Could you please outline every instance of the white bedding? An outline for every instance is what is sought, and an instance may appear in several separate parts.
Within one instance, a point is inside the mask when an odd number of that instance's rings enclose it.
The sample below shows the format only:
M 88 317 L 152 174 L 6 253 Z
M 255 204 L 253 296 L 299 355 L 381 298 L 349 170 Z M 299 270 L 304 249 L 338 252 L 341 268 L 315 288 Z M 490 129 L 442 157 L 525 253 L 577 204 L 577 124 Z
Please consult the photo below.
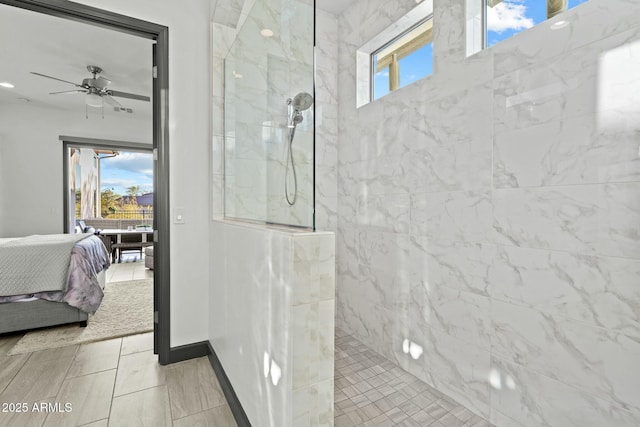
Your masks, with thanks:
M 103 295 L 105 269 L 109 267 L 109 254 L 101 240 L 96 236 L 88 234 L 76 235 L 30 236 L 31 238 L 12 239 L 7 245 L 7 238 L 0 242 L 0 285 L 4 285 L 2 276 L 9 276 L 15 283 L 29 282 L 18 291 L 8 296 L 2 296 L 8 287 L 0 291 L 0 304 L 26 301 L 33 298 L 66 303 L 88 313 L 94 313 L 100 305 Z M 66 252 L 68 256 L 44 256 L 51 263 L 57 258 L 61 258 L 60 264 L 50 269 L 52 271 L 64 271 L 63 280 L 52 283 L 51 275 L 43 273 L 41 257 L 43 252 Z M 29 292 L 25 290 L 35 288 L 29 284 L 33 280 L 41 280 L 45 283 L 36 283 L 40 288 L 57 289 L 37 292 Z M 35 251 L 25 250 L 30 240 L 40 240 L 39 246 L 44 246 Z M 8 261 L 2 257 L 10 253 L 10 258 L 15 258 L 15 253 L 20 254 L 24 259 Z M 53 242 L 66 241 L 62 246 Z M 72 245 L 70 250 L 67 246 L 69 241 Z M 77 236 L 75 238 L 59 236 Z M 23 265 L 17 269 L 16 264 Z
M 52 291 L 65 291 L 68 283 L 68 275 L 72 248 L 78 241 L 88 237 L 90 235 L 64 234 L 57 235 L 37 235 L 14 239 L 4 239 L 0 244 L 0 296 L 7 296 Z

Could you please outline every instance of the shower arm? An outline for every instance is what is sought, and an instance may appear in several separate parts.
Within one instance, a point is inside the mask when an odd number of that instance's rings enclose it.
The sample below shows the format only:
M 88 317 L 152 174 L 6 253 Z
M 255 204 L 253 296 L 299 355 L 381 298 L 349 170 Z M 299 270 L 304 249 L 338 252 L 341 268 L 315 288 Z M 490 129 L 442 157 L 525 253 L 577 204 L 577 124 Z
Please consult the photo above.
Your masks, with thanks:
M 287 111 L 288 115 L 287 116 L 287 127 L 291 129 L 295 127 L 293 118 L 294 116 L 294 108 L 292 104 L 293 100 L 292 98 L 287 98 L 286 102 L 287 104 Z

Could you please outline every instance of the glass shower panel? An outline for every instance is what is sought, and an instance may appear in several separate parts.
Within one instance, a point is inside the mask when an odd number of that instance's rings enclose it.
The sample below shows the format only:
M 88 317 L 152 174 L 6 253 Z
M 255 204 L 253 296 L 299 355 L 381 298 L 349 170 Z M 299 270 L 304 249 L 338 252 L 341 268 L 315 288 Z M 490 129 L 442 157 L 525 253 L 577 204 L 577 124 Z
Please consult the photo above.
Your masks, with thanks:
M 234 42 L 225 60 L 225 216 L 230 218 L 305 227 L 314 227 L 314 106 L 312 102 L 314 93 L 314 2 L 306 0 L 256 0 L 247 17 L 241 25 Z

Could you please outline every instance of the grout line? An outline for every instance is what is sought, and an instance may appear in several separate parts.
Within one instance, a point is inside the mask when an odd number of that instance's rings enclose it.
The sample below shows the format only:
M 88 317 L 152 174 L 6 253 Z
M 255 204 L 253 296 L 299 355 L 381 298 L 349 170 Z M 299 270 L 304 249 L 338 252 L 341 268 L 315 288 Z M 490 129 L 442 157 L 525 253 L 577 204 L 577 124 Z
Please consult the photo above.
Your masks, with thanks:
M 170 378 L 167 371 L 165 378 L 165 384 L 167 391 L 167 396 L 169 404 L 169 409 L 170 419 L 173 426 L 174 420 L 172 408 L 172 402 L 170 388 L 169 386 Z
M 9 381 L 7 383 L 5 387 L 1 390 L 0 391 L 0 396 L 6 389 L 10 388 L 9 387 L 16 377 L 23 369 L 26 365 L 28 361 L 31 357 L 33 353 L 33 352 L 29 353 L 28 352 L 28 356 L 25 359 L 22 365 L 16 371 Z M 13 357 L 23 355 L 21 354 L 17 354 L 19 355 L 9 356 L 3 356 L 6 357 Z
M 353 374 L 360 371 L 378 366 L 382 368 L 381 363 L 372 362 L 367 356 L 366 360 L 361 361 L 355 357 L 367 352 L 377 353 L 352 336 L 336 337 L 336 341 L 340 340 L 341 343 L 336 344 L 336 350 L 347 353 L 346 362 L 351 362 L 343 367 L 334 369 L 334 382 L 337 374 Z M 480 418 L 490 424 L 489 420 L 475 413 L 463 404 L 441 392 L 436 388 L 430 385 L 412 373 L 394 365 L 393 368 L 387 369 L 383 368 L 385 373 L 397 369 L 401 370 L 403 374 L 407 373 L 428 387 L 425 391 L 416 393 L 415 395 L 401 403 L 411 402 L 413 398 L 426 392 L 432 394 L 435 398 L 432 403 L 436 403 L 445 413 L 436 419 L 439 420 L 448 415 L 458 418 L 452 411 L 459 408 L 462 408 L 472 413 L 474 417 Z M 395 406 L 382 414 L 387 415 L 390 411 L 399 410 L 407 415 L 407 419 L 414 419 L 410 415 L 400 409 L 400 405 L 395 403 Z M 405 385 L 399 388 L 391 386 L 395 391 L 392 394 L 397 393 L 409 384 L 408 382 L 403 380 L 401 384 L 397 384 L 399 387 L 403 382 Z M 378 387 L 374 387 L 373 390 L 377 390 L 381 387 L 388 386 L 390 382 L 394 381 L 399 377 L 396 377 L 388 381 Z M 351 410 L 346 412 L 342 411 L 342 416 L 359 409 L 363 409 L 356 404 Z M 358 351 L 352 355 L 346 351 L 354 348 L 358 349 L 364 346 L 365 350 Z M 361 369 L 353 370 L 348 368 L 357 363 L 363 365 Z M 388 399 L 390 394 L 369 402 L 374 404 L 383 399 Z M 363 396 L 367 393 L 360 393 L 355 396 Z M 346 400 L 354 401 L 348 395 Z M 450 405 L 443 405 L 439 402 L 445 402 Z M 450 409 L 446 407 L 451 405 L 455 405 Z M 365 421 L 371 421 L 371 418 Z M 349 386 L 354 387 L 350 384 Z
M 62 401 L 59 399 L 60 395 L 61 392 L 65 382 L 69 380 L 67 377 L 73 363 L 74 362 L 79 350 L 80 345 L 76 344 L 76 349 L 66 370 L 65 370 L 63 379 L 56 393 L 56 397 L 58 401 Z M 46 424 L 48 417 L 53 413 L 48 413 L 43 422 L 42 425 Z M 63 348 L 65 347 L 61 347 L 59 348 Z
M 114 392 L 115 394 L 115 385 L 117 381 L 117 375 L 116 378 L 116 382 L 114 382 L 114 390 L 112 394 L 113 399 L 143 391 L 163 386 L 167 386 L 168 384 L 165 375 L 165 382 L 162 384 L 157 384 L 153 386 L 143 388 L 143 389 L 133 391 L 126 393 L 121 394 L 117 396 L 113 395 Z M 144 353 L 142 352 L 136 352 L 138 353 L 134 353 L 125 355 L 120 355 L 119 360 L 120 363 L 120 358 L 132 356 L 137 354 Z M 168 369 L 166 368 L 161 366 L 162 371 Z M 158 363 L 157 359 L 152 363 L 157 364 L 159 364 Z M 145 350 L 144 352 L 148 352 L 153 350 Z M 119 369 L 119 364 L 118 365 L 118 371 Z
M 105 420 L 107 421 L 107 425 L 108 423 L 109 418 L 101 418 L 103 419 L 96 420 L 82 425 L 77 427 L 83 427 L 88 426 L 95 423 Z
M 112 370 L 116 370 L 117 372 L 117 368 L 108 368 L 110 369 L 105 369 L 94 372 L 86 373 L 84 374 L 71 377 L 66 377 L 64 381 L 71 380 L 84 377 L 91 375 L 107 372 Z
M 111 396 L 109 405 L 109 409 L 107 419 L 107 423 L 108 425 L 111 418 L 111 413 L 113 406 L 114 397 L 115 389 L 117 383 L 118 375 L 120 364 L 121 354 L 123 342 L 123 340 L 121 337 L 120 344 L 120 348 L 118 354 L 118 359 L 116 367 L 116 376 L 115 374 L 113 386 L 111 392 Z
M 146 387 L 142 389 L 134 391 L 129 392 L 115 396 L 112 397 L 112 401 L 117 398 L 119 398 L 130 395 L 160 387 L 167 386 L 167 385 L 166 381 L 164 384 L 159 384 L 154 386 Z M 115 381 L 114 383 L 114 391 L 115 389 Z
M 228 403 L 222 403 L 223 404 L 216 405 L 210 408 L 199 411 L 192 414 L 186 415 L 183 417 L 178 418 L 174 419 L 172 418 L 173 423 L 174 422 L 185 419 L 185 418 L 193 416 L 200 414 L 225 406 L 229 406 Z M 225 401 L 226 402 L 226 398 Z

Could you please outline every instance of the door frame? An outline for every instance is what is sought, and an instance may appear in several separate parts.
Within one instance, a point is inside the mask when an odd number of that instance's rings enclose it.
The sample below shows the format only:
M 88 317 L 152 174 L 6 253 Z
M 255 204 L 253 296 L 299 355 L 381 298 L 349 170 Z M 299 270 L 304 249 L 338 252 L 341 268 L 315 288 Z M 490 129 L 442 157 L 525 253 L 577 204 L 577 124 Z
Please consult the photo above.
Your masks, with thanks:
M 160 364 L 164 365 L 170 363 L 170 210 L 169 191 L 170 187 L 169 172 L 169 118 L 168 97 L 169 83 L 168 48 L 169 42 L 168 27 L 66 0 L 0 0 L 0 4 L 4 4 L 65 19 L 71 20 L 150 39 L 155 41 L 153 91 L 152 101 L 153 115 L 154 190 L 154 256 L 155 260 L 154 273 L 154 352 L 158 354 Z

